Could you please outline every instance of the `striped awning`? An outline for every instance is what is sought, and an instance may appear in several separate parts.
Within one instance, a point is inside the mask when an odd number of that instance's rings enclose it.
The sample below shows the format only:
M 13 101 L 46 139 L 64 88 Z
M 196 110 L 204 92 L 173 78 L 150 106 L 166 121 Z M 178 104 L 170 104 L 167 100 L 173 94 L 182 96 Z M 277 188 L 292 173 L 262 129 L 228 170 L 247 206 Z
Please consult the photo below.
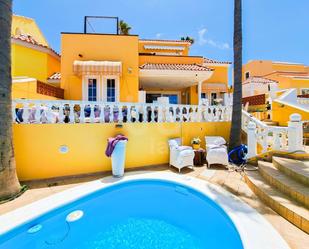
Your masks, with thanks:
M 144 45 L 144 48 L 150 50 L 173 50 L 182 51 L 186 48 L 185 47 L 181 46 L 176 46 L 160 45 Z
M 93 74 L 112 75 L 120 75 L 122 66 L 121 62 L 117 61 L 83 61 L 75 60 L 73 64 L 73 72 L 78 75 Z

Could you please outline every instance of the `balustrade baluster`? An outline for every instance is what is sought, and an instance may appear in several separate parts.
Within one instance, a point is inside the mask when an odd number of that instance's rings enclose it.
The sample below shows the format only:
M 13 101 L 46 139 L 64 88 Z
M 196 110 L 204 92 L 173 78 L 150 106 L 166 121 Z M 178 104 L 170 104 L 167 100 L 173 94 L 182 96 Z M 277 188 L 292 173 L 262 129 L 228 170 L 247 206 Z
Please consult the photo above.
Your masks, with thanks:
M 41 105 L 42 104 L 38 103 L 34 106 L 35 108 L 35 123 L 40 123 L 41 121 Z
M 93 104 L 89 104 L 90 112 L 90 116 L 89 120 L 90 118 L 90 123 L 94 123 L 95 121 L 95 105 Z
M 59 120 L 57 121 L 60 123 L 64 123 L 64 117 L 65 119 L 64 110 L 65 107 L 63 103 L 60 103 L 58 106 L 59 110 L 58 117 Z
M 118 123 L 122 123 L 123 121 L 123 114 L 122 110 L 123 106 L 119 104 L 118 107 Z
M 85 123 L 85 105 L 86 104 L 82 103 L 79 105 L 80 109 L 79 122 L 81 123 Z
M 69 122 L 71 123 L 75 123 L 74 108 L 74 104 L 70 103 L 69 106 Z

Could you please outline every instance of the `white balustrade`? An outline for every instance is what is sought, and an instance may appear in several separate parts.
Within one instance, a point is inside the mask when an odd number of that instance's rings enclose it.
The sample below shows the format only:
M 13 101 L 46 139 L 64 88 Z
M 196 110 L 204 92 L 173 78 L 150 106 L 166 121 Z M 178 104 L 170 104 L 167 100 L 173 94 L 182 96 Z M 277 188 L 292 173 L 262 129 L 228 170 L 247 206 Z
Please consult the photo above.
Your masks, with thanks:
M 258 119 L 252 116 L 247 112 L 243 110 L 242 113 L 242 130 L 247 134 L 248 144 L 248 149 L 252 156 L 257 149 L 252 147 L 257 147 L 258 143 L 262 149 L 262 153 L 266 152 L 270 150 L 292 151 L 303 150 L 303 146 L 302 141 L 303 134 L 301 118 L 299 114 L 292 114 L 290 117 L 290 121 L 288 127 L 270 126 L 267 125 Z M 255 135 L 255 138 L 251 137 Z
M 142 103 L 114 103 L 98 102 L 57 100 L 53 101 L 43 100 L 29 100 L 19 99 L 13 101 L 12 106 L 13 122 L 26 124 L 35 123 L 123 123 L 137 123 L 141 122 L 145 123 L 174 122 L 219 122 L 230 121 L 231 117 L 231 106 L 225 106 L 186 105 Z

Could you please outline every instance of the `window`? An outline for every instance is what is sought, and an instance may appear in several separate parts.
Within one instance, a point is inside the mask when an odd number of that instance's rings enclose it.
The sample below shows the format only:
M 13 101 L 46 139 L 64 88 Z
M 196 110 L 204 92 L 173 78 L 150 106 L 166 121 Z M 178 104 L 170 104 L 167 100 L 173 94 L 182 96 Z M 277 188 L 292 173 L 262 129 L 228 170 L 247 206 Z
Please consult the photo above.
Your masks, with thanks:
M 245 72 L 245 79 L 248 79 L 250 76 L 250 72 Z
M 215 101 L 217 98 L 217 93 L 211 93 L 211 105 L 213 105 L 217 102 Z
M 97 79 L 88 79 L 88 101 L 97 101 Z
M 107 102 L 115 102 L 116 100 L 116 84 L 115 79 L 107 79 L 107 87 L 106 85 L 107 93 Z
M 305 89 L 301 89 L 301 95 L 309 95 L 309 88 L 303 88 Z
M 178 104 L 178 95 L 176 94 L 163 94 L 163 97 L 168 97 L 169 99 L 169 103 L 172 104 Z
M 206 99 L 206 93 L 201 93 L 201 97 L 202 99 Z

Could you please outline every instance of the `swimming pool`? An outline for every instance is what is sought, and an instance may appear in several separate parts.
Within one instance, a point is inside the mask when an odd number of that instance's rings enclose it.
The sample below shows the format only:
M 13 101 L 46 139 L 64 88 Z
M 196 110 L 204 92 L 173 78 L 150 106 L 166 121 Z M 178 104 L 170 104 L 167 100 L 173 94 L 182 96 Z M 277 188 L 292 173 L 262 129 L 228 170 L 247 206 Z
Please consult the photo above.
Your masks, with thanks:
M 180 178 L 168 173 L 165 178 L 163 173 L 155 175 L 127 177 L 117 182 L 111 178 L 106 182 L 97 181 L 86 186 L 81 186 L 75 189 L 59 193 L 54 202 L 55 207 L 48 211 L 48 203 L 53 201 L 51 196 L 45 204 L 42 200 L 14 213 L 24 218 L 31 209 L 36 214 L 23 221 L 19 221 L 19 225 L 6 229 L 0 239 L 0 249 L 39 248 L 54 248 L 61 249 L 68 248 L 85 249 L 104 248 L 127 249 L 131 248 L 140 249 L 158 248 L 163 249 L 200 249 L 204 248 L 221 249 L 227 248 L 232 249 L 248 248 L 248 240 L 245 236 L 251 236 L 246 230 L 246 220 L 241 223 L 232 218 L 228 206 L 224 206 L 224 200 L 229 202 L 230 207 L 238 212 L 240 217 L 244 215 L 252 217 L 255 224 L 257 216 L 249 214 L 253 210 L 242 207 L 238 210 L 239 201 L 235 199 L 218 192 L 213 186 L 207 188 L 209 192 L 205 193 L 205 182 L 199 181 L 192 178 Z M 73 201 L 69 200 L 61 205 L 56 203 L 66 196 L 71 198 L 78 193 Z M 281 247 L 249 247 L 252 248 L 288 248 L 283 240 L 279 240 Z M 10 215 L 0 218 L 0 226 L 2 221 L 9 221 Z M 18 221 L 17 217 L 12 213 L 13 223 Z M 40 212 L 38 207 L 44 205 L 40 208 L 45 211 Z M 233 217 L 238 217 L 234 212 Z

